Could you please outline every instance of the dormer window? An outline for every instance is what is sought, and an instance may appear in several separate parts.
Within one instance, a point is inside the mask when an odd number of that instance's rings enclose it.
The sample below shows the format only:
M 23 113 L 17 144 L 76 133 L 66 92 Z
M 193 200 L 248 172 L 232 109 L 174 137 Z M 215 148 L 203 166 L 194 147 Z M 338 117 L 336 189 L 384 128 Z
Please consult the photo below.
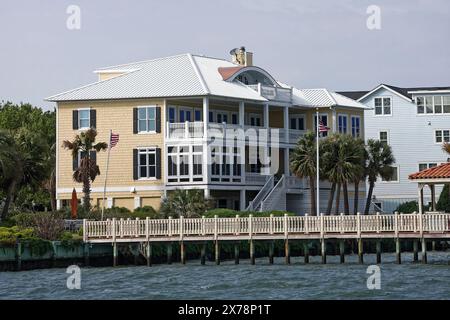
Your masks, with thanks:
M 391 98 L 389 97 L 379 97 L 381 98 L 376 98 L 374 99 L 375 111 L 375 115 L 391 115 L 391 107 L 392 109 Z

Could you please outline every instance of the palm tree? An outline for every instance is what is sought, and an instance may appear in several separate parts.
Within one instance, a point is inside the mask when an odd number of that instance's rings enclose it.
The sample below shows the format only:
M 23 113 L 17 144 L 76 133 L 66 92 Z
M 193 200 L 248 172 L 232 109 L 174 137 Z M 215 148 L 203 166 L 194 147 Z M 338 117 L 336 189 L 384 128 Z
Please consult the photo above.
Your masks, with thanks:
M 182 216 L 188 218 L 198 218 L 209 209 L 211 208 L 211 203 L 210 199 L 205 199 L 204 194 L 202 190 L 182 190 L 178 189 L 169 194 L 169 196 L 163 199 L 160 210 L 160 212 L 166 219 L 170 216 L 174 217 L 178 217 Z
M 25 184 L 34 186 L 44 178 L 46 173 L 45 169 L 43 156 L 45 148 L 45 144 L 41 137 L 33 132 L 22 128 L 13 133 L 4 131 L 0 132 L 0 169 L 2 179 L 1 183 L 6 187 L 6 195 L 0 219 L 1 220 L 5 219 L 8 214 L 10 206 L 14 199 L 17 191 L 21 185 Z
M 308 131 L 303 137 L 299 139 L 291 157 L 291 170 L 297 177 L 302 178 L 308 178 L 309 180 L 311 209 L 311 215 L 316 215 L 316 206 L 315 199 L 316 195 L 315 188 L 316 166 L 316 148 L 315 133 Z
M 365 181 L 366 174 L 366 170 L 367 152 L 365 148 L 365 144 L 363 138 L 355 138 L 355 145 L 356 151 L 358 155 L 357 164 L 355 167 L 354 176 L 354 197 L 353 214 L 356 215 L 358 211 L 359 205 L 359 184 L 361 181 Z
M 49 193 L 50 199 L 50 203 L 52 211 L 56 211 L 56 143 L 54 143 L 49 149 L 46 155 L 45 160 L 45 164 L 47 173 L 47 177 L 42 183 L 43 188 Z
M 338 134 L 332 134 L 322 141 L 320 145 L 320 152 L 322 156 L 321 161 L 321 175 L 329 181 L 331 182 L 331 186 L 330 193 L 328 198 L 326 214 L 330 215 L 331 213 L 334 197 L 336 190 L 337 182 L 336 177 L 331 174 L 331 170 L 335 164 L 335 159 L 337 158 L 338 142 Z
M 92 159 L 91 154 L 92 151 L 100 152 L 106 150 L 108 147 L 107 143 L 103 142 L 95 143 L 97 134 L 96 130 L 91 128 L 86 131 L 82 132 L 78 135 L 76 135 L 73 141 L 63 140 L 63 148 L 67 149 L 72 151 L 72 158 L 77 159 L 80 153 L 80 162 L 78 168 L 76 168 L 73 174 L 73 178 L 75 182 L 84 184 L 83 185 L 84 200 L 83 205 L 86 211 L 90 211 L 90 200 L 91 184 L 100 173 L 99 167 L 96 163 L 95 159 Z
M 342 185 L 344 196 L 344 208 L 345 214 L 349 214 L 348 182 L 353 182 L 356 169 L 359 163 L 359 159 L 358 148 L 356 148 L 355 139 L 349 135 L 336 134 L 331 136 L 332 142 L 331 152 L 326 153 L 325 157 L 326 169 L 325 176 L 333 183 L 337 184 L 337 189 L 335 214 L 339 214 L 340 200 L 340 190 Z
M 367 161 L 366 172 L 368 179 L 369 187 L 364 214 L 368 214 L 370 207 L 372 197 L 374 188 L 378 177 L 380 177 L 385 180 L 388 180 L 392 177 L 393 171 L 392 165 L 396 162 L 395 161 L 392 150 L 390 146 L 378 140 L 369 139 L 367 142 Z

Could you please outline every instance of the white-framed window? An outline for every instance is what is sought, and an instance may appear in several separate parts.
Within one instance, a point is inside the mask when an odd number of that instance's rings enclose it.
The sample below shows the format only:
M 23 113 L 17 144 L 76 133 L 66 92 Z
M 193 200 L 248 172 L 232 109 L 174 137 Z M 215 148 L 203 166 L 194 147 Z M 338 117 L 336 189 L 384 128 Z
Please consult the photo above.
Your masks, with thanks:
M 393 170 L 391 177 L 389 179 L 385 179 L 381 178 L 381 181 L 387 183 L 398 183 L 399 181 L 399 166 L 392 166 Z
M 450 96 L 428 95 L 430 96 L 419 96 L 415 97 L 416 104 L 417 108 L 417 114 L 421 115 L 426 114 L 450 114 Z
M 203 146 L 199 145 L 192 145 L 190 146 L 169 146 L 167 149 L 167 161 L 168 159 L 167 170 L 168 182 L 190 182 L 203 181 Z
M 382 131 L 379 131 L 379 139 L 381 143 L 388 145 L 389 143 L 389 132 L 386 130 Z
M 391 97 L 378 97 L 374 99 L 375 115 L 391 115 L 392 113 L 392 101 Z
M 147 106 L 145 107 L 139 107 L 138 110 L 138 132 L 140 133 L 149 132 L 153 133 L 156 132 L 156 106 Z
M 231 115 L 231 124 L 236 125 L 240 124 L 239 123 L 239 114 L 236 112 L 232 112 Z
M 138 148 L 138 179 L 156 179 L 157 170 L 156 155 L 156 148 Z
M 360 116 L 351 116 L 351 133 L 353 137 L 360 137 L 361 135 L 361 120 Z
M 262 125 L 262 116 L 260 114 L 250 113 L 249 116 L 249 122 L 250 126 L 254 126 L 261 127 Z
M 78 128 L 81 130 L 90 128 L 91 119 L 90 118 L 90 109 L 78 109 Z
M 192 110 L 187 108 L 179 108 L 179 122 L 183 123 L 187 121 L 192 121 Z
M 176 121 L 176 108 L 174 107 L 169 107 L 168 110 L 168 119 L 169 123 L 175 123 Z
M 435 143 L 440 144 L 444 142 L 450 142 L 450 129 L 445 129 L 443 130 L 435 130 Z
M 194 119 L 192 119 L 196 122 L 198 122 L 202 121 L 202 109 L 195 108 L 194 111 Z
M 229 116 L 228 112 L 224 111 L 216 111 L 216 122 L 219 123 L 229 123 Z
M 344 114 L 339 114 L 338 117 L 338 132 L 343 134 L 347 134 L 348 130 L 348 115 Z
M 300 130 L 302 131 L 306 130 L 305 116 L 303 115 L 290 115 L 290 126 L 289 124 L 290 129 L 296 130 Z
M 322 122 L 324 126 L 329 127 L 328 122 L 328 114 L 319 114 L 319 120 L 322 121 Z M 315 133 L 317 129 L 317 118 L 315 113 L 313 116 L 314 130 Z M 324 137 L 328 136 L 328 132 L 323 132 L 321 133 L 322 137 Z
M 431 168 L 435 167 L 439 164 L 436 162 L 423 162 L 419 163 L 419 171 L 421 171 Z

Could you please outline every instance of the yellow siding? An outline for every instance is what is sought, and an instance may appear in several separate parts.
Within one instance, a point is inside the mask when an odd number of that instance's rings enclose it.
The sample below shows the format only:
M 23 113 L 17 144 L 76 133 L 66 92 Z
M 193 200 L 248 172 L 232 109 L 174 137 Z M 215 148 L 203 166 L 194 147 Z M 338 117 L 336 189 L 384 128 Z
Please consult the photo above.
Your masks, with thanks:
M 134 209 L 134 198 L 115 198 L 113 203 L 115 207 L 125 207 L 132 210 Z
M 159 210 L 161 203 L 161 197 L 143 197 L 145 198 L 141 198 L 141 205 L 142 207 L 146 206 L 150 206 L 154 208 L 155 210 Z
M 121 187 L 128 191 L 113 193 L 108 192 L 107 197 L 130 195 L 129 187 L 134 186 L 152 186 L 162 190 L 164 178 L 164 136 L 165 112 L 162 100 L 153 100 L 125 101 L 82 102 L 58 103 L 58 148 L 58 189 L 70 189 L 74 187 L 81 188 L 81 184 L 75 183 L 72 178 L 72 157 L 71 152 L 62 148 L 62 141 L 67 140 L 72 140 L 80 131 L 72 129 L 72 110 L 89 107 L 96 110 L 96 118 L 98 135 L 96 142 L 108 142 L 110 128 L 120 135 L 120 141 L 111 151 L 108 178 L 108 187 Z M 161 180 L 133 180 L 133 149 L 138 147 L 156 147 L 161 148 Z M 161 109 L 161 133 L 155 134 L 133 134 L 133 108 L 146 105 L 158 105 Z M 107 152 L 97 152 L 97 162 L 100 168 L 101 175 L 92 183 L 92 189 L 102 190 L 105 176 Z M 160 196 L 161 191 L 147 191 L 143 192 L 138 192 L 133 196 L 156 195 Z M 101 192 L 92 192 L 92 198 L 96 199 L 104 197 Z M 69 199 L 71 194 L 58 194 L 58 199 Z

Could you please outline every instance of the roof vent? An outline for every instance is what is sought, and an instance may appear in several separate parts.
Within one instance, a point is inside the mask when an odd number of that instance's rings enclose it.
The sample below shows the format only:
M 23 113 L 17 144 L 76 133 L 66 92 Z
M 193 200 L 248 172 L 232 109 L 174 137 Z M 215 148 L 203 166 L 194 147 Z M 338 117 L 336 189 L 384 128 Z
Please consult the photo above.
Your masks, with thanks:
M 252 66 L 253 64 L 253 53 L 249 52 L 247 52 L 244 46 L 239 47 L 241 48 L 235 48 L 230 51 L 231 58 L 233 63 L 243 66 Z

